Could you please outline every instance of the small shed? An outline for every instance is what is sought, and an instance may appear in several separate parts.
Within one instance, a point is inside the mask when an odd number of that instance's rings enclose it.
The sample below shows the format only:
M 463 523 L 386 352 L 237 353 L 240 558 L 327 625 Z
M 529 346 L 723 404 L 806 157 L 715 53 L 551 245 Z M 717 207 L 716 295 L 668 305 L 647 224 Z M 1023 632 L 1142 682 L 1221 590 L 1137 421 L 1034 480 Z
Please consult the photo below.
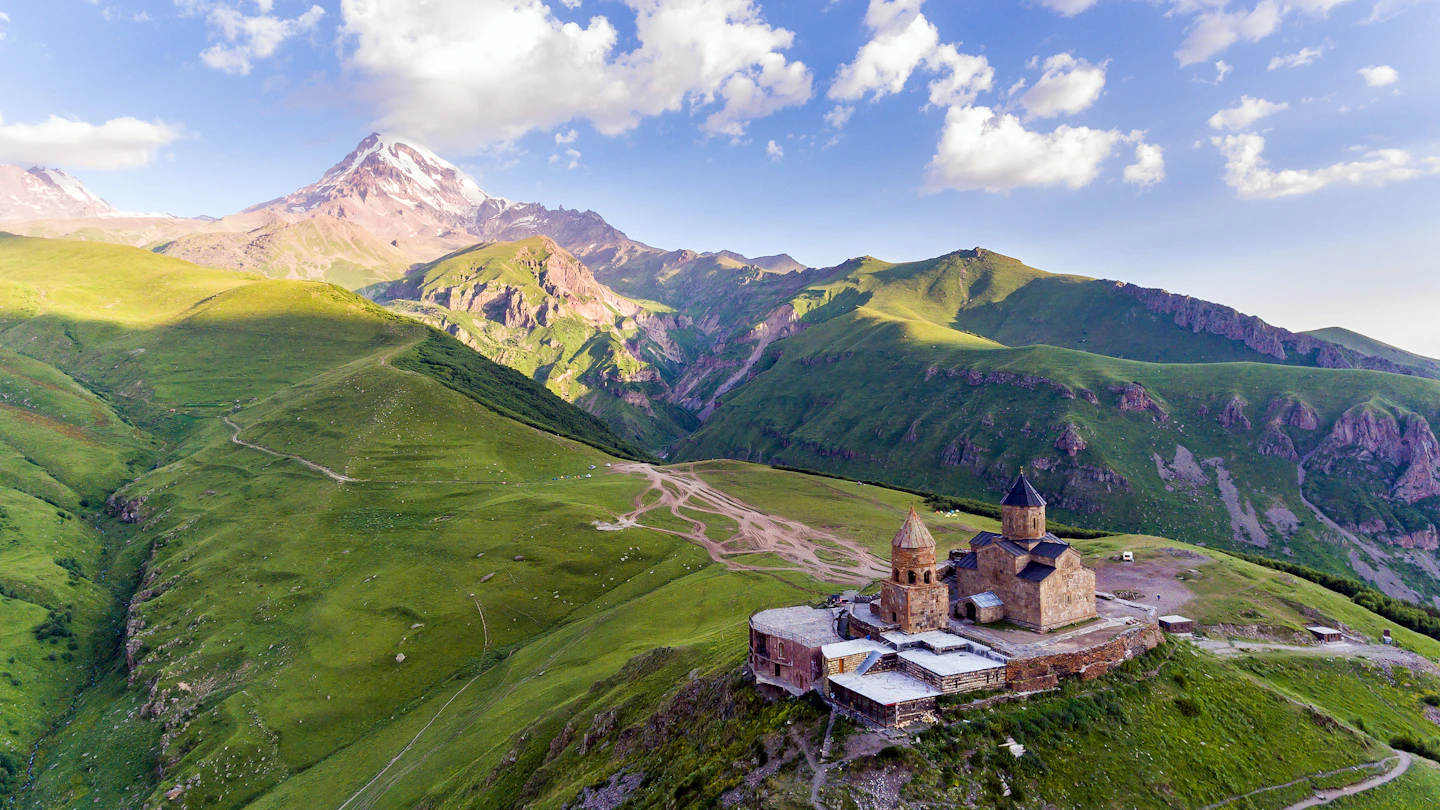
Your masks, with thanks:
M 1161 629 L 1166 632 L 1176 634 L 1186 634 L 1193 633 L 1193 620 L 1183 616 L 1173 614 L 1159 617 L 1158 622 Z
M 1312 626 L 1307 628 L 1317 640 L 1323 643 L 1328 643 L 1339 642 L 1343 640 L 1341 632 L 1337 629 L 1320 626 Z
M 1002 600 L 991 591 L 987 591 L 964 597 L 957 601 L 955 609 L 957 617 L 969 619 L 981 624 L 1001 621 L 1004 617 L 1004 606 Z

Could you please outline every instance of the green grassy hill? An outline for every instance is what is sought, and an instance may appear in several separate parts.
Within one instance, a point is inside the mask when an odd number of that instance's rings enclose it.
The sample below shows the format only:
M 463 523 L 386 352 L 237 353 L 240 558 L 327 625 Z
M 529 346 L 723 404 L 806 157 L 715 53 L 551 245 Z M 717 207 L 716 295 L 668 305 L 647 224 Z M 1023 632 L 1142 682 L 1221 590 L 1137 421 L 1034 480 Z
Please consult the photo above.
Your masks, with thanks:
M 4 328 L 0 332 L 0 435 L 10 461 L 1 469 L 0 616 L 1 806 L 26 808 L 559 807 L 622 770 L 645 773 L 644 806 L 703 806 L 738 788 L 745 807 L 807 807 L 811 778 L 796 743 L 824 732 L 824 717 L 806 702 L 766 703 L 735 677 L 753 610 L 816 601 L 837 587 L 798 573 L 734 571 L 677 535 L 671 514 L 648 513 L 634 529 L 598 531 L 643 498 L 647 483 L 609 467 L 631 451 L 619 437 L 524 376 L 462 351 L 452 339 L 331 286 L 208 271 L 136 249 L 0 238 Z M 983 794 L 1001 773 L 1021 790 L 1016 807 L 1061 795 L 1104 743 L 1123 753 L 1098 761 L 1112 804 L 1152 807 L 1165 795 L 1199 803 L 1384 757 L 1373 738 L 1287 703 L 1280 692 L 1306 687 L 1299 675 L 1186 653 L 1032 703 L 1048 727 L 1009 706 L 986 715 L 986 731 L 963 738 L 988 751 L 993 734 L 1018 734 L 1043 757 L 1045 771 L 960 756 L 961 715 L 908 752 L 858 759 L 827 783 L 837 807 L 868 775 L 904 765 L 915 789 Z M 683 469 L 742 501 L 882 549 L 915 495 L 731 461 Z M 1276 624 L 1305 622 L 1312 612 L 1369 634 L 1388 627 L 1402 643 L 1435 657 L 1440 647 L 1309 583 L 1217 554 L 1195 599 L 1196 615 L 1218 623 L 1253 602 Z M 1335 706 L 1378 730 L 1416 727 L 1418 696 L 1431 682 L 1417 678 L 1391 684 L 1386 715 L 1376 699 Z M 994 524 L 985 517 L 926 515 L 933 532 L 949 547 Z M 1110 712 L 1082 738 L 1054 736 L 1073 698 Z M 1089 562 L 1100 565 L 1123 543 L 1145 552 L 1169 541 L 1122 537 L 1080 542 Z M 1140 754 L 1164 762 L 1165 777 L 1135 777 Z M 1191 693 L 1204 708 L 1198 719 L 1177 713 L 1177 700 Z M 1188 778 L 1171 773 L 1182 756 L 1200 764 Z M 789 763 L 746 781 L 772 755 Z M 1331 668 L 1315 677 L 1362 677 Z M 1264 601 L 1230 581 L 1271 593 Z
M 672 459 L 728 457 L 796 466 L 950 494 L 993 498 L 1024 465 L 1038 480 L 1062 520 L 1080 525 L 1107 525 L 1225 546 L 1252 545 L 1265 555 L 1300 559 L 1334 572 L 1353 571 L 1413 601 L 1440 597 L 1440 562 L 1430 548 L 1440 517 L 1440 468 L 1403 450 L 1404 441 L 1419 442 L 1440 423 L 1440 383 L 1421 376 L 1313 366 L 1319 351 L 1280 360 L 1211 330 L 1183 328 L 1110 282 L 1051 275 L 981 249 L 899 266 L 868 258 L 848 262 L 791 299 L 804 332 L 770 345 L 744 384 L 728 392 L 703 428 L 675 443 Z M 1353 425 L 1368 419 L 1395 426 L 1373 462 L 1357 448 Z M 1350 532 L 1336 531 L 1314 515 L 1302 495 Z M 1299 483 L 1298 462 L 1314 453 L 1304 488 Z M 1425 482 L 1421 488 L 1402 489 L 1408 475 Z M 1416 438 L 1401 441 L 1407 424 L 1415 424 Z

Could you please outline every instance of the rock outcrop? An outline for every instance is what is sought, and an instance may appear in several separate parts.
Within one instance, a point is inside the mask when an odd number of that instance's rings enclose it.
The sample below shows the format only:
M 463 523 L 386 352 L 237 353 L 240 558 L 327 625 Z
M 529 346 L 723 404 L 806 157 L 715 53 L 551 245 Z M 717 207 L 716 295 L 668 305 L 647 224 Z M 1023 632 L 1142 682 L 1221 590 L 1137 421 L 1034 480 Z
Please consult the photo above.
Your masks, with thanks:
M 1084 439 L 1080 436 L 1077 426 L 1072 423 L 1066 423 L 1063 428 L 1061 434 L 1055 442 L 1055 448 L 1073 458 L 1088 446 Z
M 1122 412 L 1147 412 L 1152 413 L 1155 420 L 1161 422 L 1168 422 L 1169 418 L 1168 412 L 1157 402 L 1141 384 L 1133 382 L 1122 385 L 1110 385 L 1110 392 L 1121 394 L 1116 407 Z
M 1309 431 L 1317 429 L 1320 423 L 1319 415 L 1314 408 L 1304 401 L 1292 396 L 1278 398 L 1271 402 L 1266 411 L 1266 421 L 1272 424 L 1295 427 Z
M 1398 419 L 1389 410 L 1366 402 L 1343 412 L 1319 450 L 1327 471 L 1340 456 L 1351 455 L 1363 462 L 1382 462 L 1402 469 L 1391 483 L 1387 497 L 1409 504 L 1440 495 L 1440 446 L 1430 425 L 1423 415 L 1414 412 L 1405 416 L 1403 430 Z
M 1217 418 L 1218 423 L 1228 429 L 1235 429 L 1249 431 L 1252 426 L 1250 420 L 1244 413 L 1244 409 L 1248 403 L 1245 399 L 1239 396 L 1234 396 L 1226 404 Z

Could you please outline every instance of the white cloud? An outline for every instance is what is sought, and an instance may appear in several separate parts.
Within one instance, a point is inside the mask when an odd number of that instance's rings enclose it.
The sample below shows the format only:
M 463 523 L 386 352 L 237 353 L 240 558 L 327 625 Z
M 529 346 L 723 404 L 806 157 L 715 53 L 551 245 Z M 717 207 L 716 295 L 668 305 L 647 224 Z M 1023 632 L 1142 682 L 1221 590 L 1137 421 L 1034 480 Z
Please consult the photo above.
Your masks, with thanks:
M 773 140 L 769 140 L 766 147 L 766 155 L 773 161 L 777 161 L 783 158 L 784 154 L 784 149 Z
M 1223 81 L 1229 73 L 1233 72 L 1233 67 L 1223 60 L 1218 60 L 1215 64 L 1217 75 L 1213 82 L 1216 86 Z
M 573 128 L 555 133 L 555 143 L 558 145 L 564 145 L 574 143 L 578 138 L 578 132 Z
M 986 106 L 951 107 L 948 113 L 937 151 L 928 168 L 928 186 L 931 191 L 947 189 L 1002 192 L 1018 187 L 1064 185 L 1074 190 L 1087 185 L 1098 176 L 1102 163 L 1110 157 L 1119 143 L 1140 140 L 1142 134 L 1137 131 L 1126 135 L 1117 130 L 1101 130 L 1063 125 L 1048 134 L 1027 130 L 1017 116 L 995 112 Z
M 1237 107 L 1221 110 L 1208 119 L 1209 126 L 1215 130 L 1226 129 L 1233 131 L 1247 129 L 1257 121 L 1272 114 L 1288 109 L 1288 103 L 1273 103 L 1267 100 L 1243 95 L 1240 103 Z
M 1064 16 L 1074 16 L 1086 10 L 1096 4 L 1099 0 L 1040 0 L 1042 5 Z
M 1362 76 L 1368 86 L 1373 87 L 1382 87 L 1396 83 L 1399 79 L 1398 71 L 1387 65 L 1379 66 L 1369 66 L 1359 69 L 1358 73 Z
M 1074 113 L 1087 109 L 1098 99 L 1105 85 L 1105 65 L 1094 65 L 1083 59 L 1078 59 L 1066 52 L 1049 57 L 1044 64 L 1044 72 L 1035 85 L 1021 96 L 1020 101 L 1030 118 L 1045 118 Z
M 1123 172 L 1123 182 L 1138 185 L 1144 190 L 1165 179 L 1165 167 L 1162 147 L 1142 142 L 1136 144 L 1135 155 L 1135 163 L 1126 166 Z
M 780 52 L 792 46 L 794 34 L 767 24 L 754 0 L 623 0 L 635 16 L 635 49 L 616 54 L 619 33 L 605 16 L 593 16 L 585 27 L 557 19 L 543 0 L 342 0 L 343 31 L 350 47 L 348 66 L 362 76 L 361 88 L 380 109 L 380 126 L 455 147 L 470 148 L 512 140 L 534 129 L 545 130 L 576 119 L 589 119 L 602 134 L 614 135 L 634 128 L 641 119 L 689 107 L 692 111 L 719 106 L 704 121 L 706 133 L 741 137 L 749 120 L 810 100 L 812 77 L 804 63 L 787 61 Z
M 1440 157 L 1417 160 L 1406 150 L 1389 149 L 1366 152 L 1359 161 L 1343 162 L 1315 170 L 1272 170 L 1262 156 L 1265 142 L 1261 135 L 1248 133 L 1212 138 L 1212 142 L 1226 158 L 1225 183 L 1238 191 L 1236 196 L 1249 199 L 1269 199 L 1310 193 L 1335 184 L 1380 186 L 1389 183 L 1413 179 L 1428 174 L 1440 174 Z
M 1279 28 L 1284 18 L 1295 11 L 1318 17 L 1324 17 L 1334 8 L 1350 0 L 1259 0 L 1252 9 L 1229 11 L 1227 0 L 1171 0 L 1172 12 L 1179 14 L 1198 14 L 1190 28 L 1186 38 L 1175 54 L 1181 65 L 1186 66 L 1208 60 L 1241 40 L 1255 42 L 1271 35 Z
M 566 169 L 573 170 L 581 166 L 580 160 L 582 155 L 579 151 L 572 148 L 567 148 L 563 154 L 554 154 L 550 157 L 549 162 L 552 166 L 564 165 Z
M 960 53 L 955 45 L 940 43 L 938 29 L 919 12 L 924 0 L 870 0 L 865 19 L 873 38 L 860 48 L 852 62 L 840 67 L 828 93 L 829 99 L 852 103 L 868 96 L 873 100 L 902 91 L 915 71 L 923 66 L 929 72 L 940 75 L 929 84 L 929 104 L 940 106 L 970 103 L 980 93 L 992 87 L 994 72 L 984 57 Z
M 117 169 L 138 167 L 153 162 L 159 149 L 185 136 L 184 127 L 156 120 L 147 122 L 131 117 L 115 118 L 98 125 L 82 121 L 52 116 L 39 124 L 5 124 L 0 118 L 0 161 L 27 164 L 97 169 Z
M 824 115 L 824 120 L 826 124 L 835 129 L 840 129 L 844 127 L 854 113 L 854 107 L 847 105 L 837 105 Z
M 1266 70 L 1273 71 L 1280 68 L 1295 68 L 1309 65 L 1315 62 L 1324 52 L 1324 47 L 1306 47 L 1295 53 L 1284 55 L 1278 55 L 1272 58 Z
M 182 13 L 188 15 L 204 15 L 213 35 L 221 40 L 200 53 L 201 60 L 209 67 L 233 75 L 248 75 L 255 61 L 271 57 L 286 40 L 314 29 L 325 13 L 322 7 L 314 5 L 296 18 L 288 19 L 272 15 L 273 0 L 254 0 L 258 15 L 248 16 L 236 6 L 210 0 L 174 0 Z
M 0 11 L 0 41 L 3 41 L 7 37 L 7 32 L 5 25 L 9 23 L 11 19 L 8 14 Z

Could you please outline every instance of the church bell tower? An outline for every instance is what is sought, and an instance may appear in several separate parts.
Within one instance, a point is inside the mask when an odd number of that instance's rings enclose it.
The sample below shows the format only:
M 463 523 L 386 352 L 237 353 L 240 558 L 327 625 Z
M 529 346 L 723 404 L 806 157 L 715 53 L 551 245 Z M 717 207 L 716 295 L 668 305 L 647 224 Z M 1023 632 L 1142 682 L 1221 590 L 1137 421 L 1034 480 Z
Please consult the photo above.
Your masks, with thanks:
M 891 576 L 881 587 L 881 619 L 908 633 L 946 628 L 949 600 L 949 587 L 938 580 L 936 568 L 936 548 L 934 539 L 913 507 L 892 541 Z

